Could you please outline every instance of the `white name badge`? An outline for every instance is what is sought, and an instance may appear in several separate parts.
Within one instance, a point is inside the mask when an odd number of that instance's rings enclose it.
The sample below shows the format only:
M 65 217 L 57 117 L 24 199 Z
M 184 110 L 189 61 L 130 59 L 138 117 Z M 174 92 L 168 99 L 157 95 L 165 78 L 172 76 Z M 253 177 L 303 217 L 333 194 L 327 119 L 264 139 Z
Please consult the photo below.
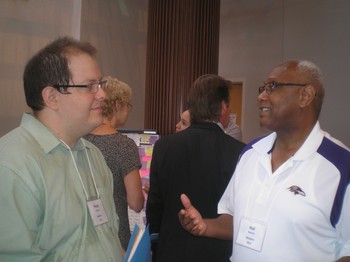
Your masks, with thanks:
M 238 234 L 236 241 L 237 244 L 244 246 L 257 251 L 261 252 L 265 235 L 266 231 L 266 223 L 258 222 L 260 221 L 254 221 L 250 219 L 246 218 L 242 218 L 240 222 L 240 224 Z
M 95 199 L 97 200 L 89 201 L 87 203 L 90 215 L 92 219 L 94 226 L 97 226 L 108 222 L 108 218 L 107 216 L 101 200 L 102 199 Z

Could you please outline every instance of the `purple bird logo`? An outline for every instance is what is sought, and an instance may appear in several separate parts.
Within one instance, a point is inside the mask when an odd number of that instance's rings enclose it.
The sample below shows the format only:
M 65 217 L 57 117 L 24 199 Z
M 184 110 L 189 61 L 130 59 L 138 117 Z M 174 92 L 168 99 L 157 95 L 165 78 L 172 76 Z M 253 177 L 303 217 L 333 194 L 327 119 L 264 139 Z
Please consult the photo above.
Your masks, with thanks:
M 289 191 L 294 193 L 294 195 L 300 195 L 305 197 L 306 195 L 304 191 L 299 187 L 295 185 L 292 185 L 294 186 L 289 186 L 291 187 L 287 188 Z

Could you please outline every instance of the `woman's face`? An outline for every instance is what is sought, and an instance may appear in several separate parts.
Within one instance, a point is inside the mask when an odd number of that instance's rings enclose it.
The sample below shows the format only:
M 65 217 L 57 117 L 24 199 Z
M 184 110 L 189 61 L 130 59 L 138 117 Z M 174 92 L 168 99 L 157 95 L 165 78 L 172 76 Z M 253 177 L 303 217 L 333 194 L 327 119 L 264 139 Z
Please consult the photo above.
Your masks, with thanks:
M 190 116 L 190 114 L 188 110 L 187 110 L 183 112 L 180 117 L 180 121 L 176 124 L 176 132 L 178 132 L 185 129 L 189 127 L 191 123 Z

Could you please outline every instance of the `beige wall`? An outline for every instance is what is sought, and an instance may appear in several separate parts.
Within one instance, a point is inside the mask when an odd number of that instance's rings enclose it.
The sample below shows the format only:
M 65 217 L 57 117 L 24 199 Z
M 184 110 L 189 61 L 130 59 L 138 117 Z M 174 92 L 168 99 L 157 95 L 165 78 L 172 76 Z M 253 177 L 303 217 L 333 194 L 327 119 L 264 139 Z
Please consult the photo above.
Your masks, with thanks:
M 118 1 L 112 0 L 33 0 L 0 0 L 0 85 L 1 89 L 0 102 L 0 137 L 18 125 L 24 111 L 29 111 L 25 102 L 22 80 L 22 76 L 25 64 L 31 56 L 46 44 L 59 36 L 69 35 L 78 39 L 87 40 L 94 44 L 98 50 L 98 60 L 102 73 L 106 75 L 111 75 L 120 79 L 127 83 L 132 87 L 134 95 L 133 102 L 134 106 L 129 118 L 126 128 L 135 129 L 143 129 L 145 67 L 147 28 L 147 0 L 139 0 Z
M 219 64 L 219 74 L 232 80 L 243 83 L 243 96 L 242 121 L 243 137 L 246 142 L 267 132 L 259 127 L 256 105 L 257 87 L 273 66 L 287 59 L 300 58 L 312 60 L 324 70 L 327 92 L 320 125 L 326 130 L 349 146 L 350 142 L 350 124 L 346 116 L 349 111 L 350 93 L 347 88 L 350 63 L 350 53 L 347 49 L 350 45 L 350 17 L 347 13 L 350 8 L 350 0 L 221 0 L 221 18 Z M 22 81 L 23 68 L 28 58 L 48 42 L 60 35 L 68 35 L 90 41 L 99 49 L 98 60 L 103 73 L 112 75 L 128 83 L 134 90 L 134 108 L 125 129 L 143 129 L 145 68 L 147 33 L 147 0 L 102 0 L 34 0 L 0 0 L 0 136 L 18 125 L 23 111 L 27 110 L 23 94 Z
M 350 111 L 350 100 L 349 81 L 348 77 L 350 72 L 350 53 L 348 49 L 350 45 L 350 17 L 347 12 L 350 8 L 350 1 L 344 0 L 250 0 L 243 1 L 237 0 L 221 0 L 221 20 L 219 66 L 219 74 L 233 80 L 239 80 L 243 82 L 243 138 L 246 142 L 267 132 L 258 126 L 258 114 L 256 106 L 257 88 L 262 82 L 272 67 L 286 60 L 296 58 L 312 60 L 322 69 L 325 76 L 326 88 L 326 96 L 320 119 L 321 127 L 350 147 L 350 122 L 346 114 Z
M 80 29 L 80 12 L 81 0 L 38 0 L 34 1 L 16 0 L 1 0 L 0 3 L 0 103 L 0 135 L 4 134 L 13 128 L 19 125 L 21 117 L 23 112 L 29 110 L 26 106 L 22 82 L 22 78 L 24 67 L 28 59 L 43 46 L 50 41 L 60 35 L 69 35 L 78 38 Z
M 145 89 L 146 55 L 147 31 L 147 16 L 148 0 L 127 0 L 123 1 L 109 0 L 82 0 L 81 40 L 86 40 L 94 44 L 98 50 L 98 61 L 103 74 L 113 76 L 129 84 L 133 91 L 133 97 L 132 101 L 133 107 L 132 111 L 129 115 L 128 121 L 123 129 L 143 129 L 144 125 Z

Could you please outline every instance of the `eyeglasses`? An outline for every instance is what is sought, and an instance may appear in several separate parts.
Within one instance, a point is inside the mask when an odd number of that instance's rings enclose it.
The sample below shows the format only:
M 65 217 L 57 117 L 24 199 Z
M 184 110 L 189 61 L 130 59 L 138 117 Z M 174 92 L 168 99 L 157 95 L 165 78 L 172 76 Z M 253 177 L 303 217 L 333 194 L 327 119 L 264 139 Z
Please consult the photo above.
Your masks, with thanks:
M 133 106 L 131 103 L 127 102 L 126 105 L 127 103 L 127 108 L 129 112 L 132 110 Z
M 308 84 L 289 83 L 286 83 L 273 81 L 272 82 L 266 83 L 264 83 L 264 85 L 259 87 L 258 90 L 259 94 L 263 93 L 265 90 L 267 94 L 271 94 L 271 93 L 274 89 L 278 87 L 289 86 L 307 86 Z
M 92 83 L 85 85 L 53 85 L 53 87 L 57 89 L 61 92 L 64 90 L 64 93 L 69 94 L 69 93 L 67 90 L 67 88 L 71 87 L 76 88 L 86 88 L 87 92 L 93 94 L 97 93 L 100 88 L 103 89 L 107 86 L 108 81 L 106 80 L 103 81 L 94 83 Z

